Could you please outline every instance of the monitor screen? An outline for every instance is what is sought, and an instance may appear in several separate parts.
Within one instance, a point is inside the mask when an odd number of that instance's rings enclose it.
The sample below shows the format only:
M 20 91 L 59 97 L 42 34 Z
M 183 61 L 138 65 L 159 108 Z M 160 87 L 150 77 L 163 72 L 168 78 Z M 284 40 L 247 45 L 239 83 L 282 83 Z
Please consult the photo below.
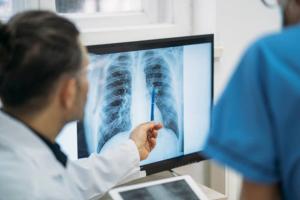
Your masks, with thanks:
M 150 173 L 172 168 L 192 162 L 202 160 L 201 152 L 204 141 L 209 130 L 211 113 L 213 90 L 213 35 L 194 36 L 114 44 L 88 46 L 90 60 L 89 89 L 84 119 L 77 124 L 77 150 L 79 158 L 86 157 L 93 153 L 101 153 L 107 151 L 112 147 L 128 139 L 131 132 L 137 125 L 149 121 L 162 122 L 163 128 L 159 131 L 156 148 L 151 153 L 148 158 L 141 163 L 142 167 Z

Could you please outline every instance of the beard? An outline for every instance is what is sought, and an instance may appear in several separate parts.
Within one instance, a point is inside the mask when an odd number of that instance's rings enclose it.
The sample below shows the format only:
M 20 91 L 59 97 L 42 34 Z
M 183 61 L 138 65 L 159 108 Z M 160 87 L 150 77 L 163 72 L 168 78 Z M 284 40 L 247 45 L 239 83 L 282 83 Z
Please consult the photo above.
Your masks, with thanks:
M 84 112 L 87 99 L 87 90 L 83 88 L 85 87 L 82 85 L 81 84 L 81 80 L 76 79 L 77 87 L 76 92 L 76 96 L 75 101 L 73 105 L 73 107 L 69 115 L 69 117 L 67 120 L 67 122 L 75 121 L 80 120 L 82 120 L 84 116 Z
M 77 92 L 78 96 L 77 94 L 75 113 L 74 117 L 77 118 L 74 120 L 82 120 L 84 116 L 84 112 L 87 99 L 87 97 L 86 93 L 83 89 L 79 87 L 77 91 L 79 92 Z

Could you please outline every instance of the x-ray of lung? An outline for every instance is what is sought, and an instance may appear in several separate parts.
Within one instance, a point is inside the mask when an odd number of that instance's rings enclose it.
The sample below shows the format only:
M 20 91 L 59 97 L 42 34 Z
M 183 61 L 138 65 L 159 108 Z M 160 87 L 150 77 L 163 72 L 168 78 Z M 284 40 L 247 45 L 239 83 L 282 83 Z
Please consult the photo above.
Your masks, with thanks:
M 175 58 L 174 52 L 168 52 L 165 54 L 159 51 L 155 51 L 151 50 L 152 51 L 147 51 L 143 54 L 142 58 L 142 62 L 144 67 L 144 71 L 146 79 L 146 85 L 149 93 L 154 90 L 156 94 L 156 98 L 155 102 L 157 106 L 161 113 L 163 121 L 164 127 L 168 128 L 173 131 L 175 135 L 179 138 L 178 119 L 178 112 L 179 108 L 175 105 L 179 99 L 175 99 L 174 89 L 173 84 L 175 76 L 172 72 L 172 68 L 177 64 L 182 65 L 182 57 L 173 64 L 168 62 L 168 58 L 170 59 Z
M 84 123 L 83 127 L 85 138 L 85 144 L 88 154 L 95 152 L 100 153 L 108 149 L 115 143 L 121 142 L 128 138 L 132 130 L 141 123 L 153 120 L 162 123 L 164 127 L 160 132 L 156 152 L 152 153 L 145 163 L 169 158 L 183 154 L 184 143 L 183 130 L 183 89 L 182 85 L 183 53 L 183 47 L 166 48 L 100 55 L 90 54 L 90 67 L 93 69 L 88 78 L 90 83 L 87 104 L 85 110 Z
M 152 120 L 163 124 L 163 128 L 159 132 L 156 146 L 147 159 L 142 161 L 142 165 L 151 163 L 200 151 L 209 128 L 210 120 L 211 98 L 211 43 L 198 44 L 164 48 L 105 54 L 96 54 L 90 53 L 90 68 L 88 76 L 89 84 L 89 89 L 83 122 L 78 130 L 78 158 L 86 157 L 93 153 L 102 153 L 111 149 L 128 139 L 133 129 L 138 125 Z
M 107 66 L 105 80 L 104 84 L 103 99 L 102 103 L 98 106 L 101 106 L 100 116 L 101 116 L 101 125 L 99 129 L 97 141 L 97 152 L 99 153 L 106 142 L 112 138 L 112 137 L 121 132 L 130 131 L 132 126 L 131 121 L 131 106 L 132 86 L 133 66 L 134 58 L 132 54 L 128 53 L 122 53 L 114 55 L 110 58 L 111 62 Z

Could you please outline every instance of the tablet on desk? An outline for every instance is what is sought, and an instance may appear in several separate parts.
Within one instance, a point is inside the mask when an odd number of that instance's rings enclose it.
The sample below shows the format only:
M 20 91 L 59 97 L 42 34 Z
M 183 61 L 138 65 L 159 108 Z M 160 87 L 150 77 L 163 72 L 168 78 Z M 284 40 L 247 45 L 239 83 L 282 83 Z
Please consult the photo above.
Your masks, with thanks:
M 121 187 L 114 189 L 112 189 L 109 193 L 113 200 L 142 200 L 140 199 L 147 200 L 208 200 L 208 199 L 203 192 L 193 180 L 190 176 L 180 176 L 154 181 L 128 186 Z

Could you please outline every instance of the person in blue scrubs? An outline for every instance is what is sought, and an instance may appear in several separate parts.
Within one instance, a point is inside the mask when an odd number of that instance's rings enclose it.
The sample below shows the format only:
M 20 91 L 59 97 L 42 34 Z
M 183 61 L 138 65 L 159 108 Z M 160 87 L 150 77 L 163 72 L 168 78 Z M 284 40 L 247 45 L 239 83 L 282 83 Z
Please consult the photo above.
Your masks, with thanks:
M 214 109 L 213 114 L 212 128 L 207 140 L 204 151 L 206 155 L 236 170 L 242 174 L 243 180 L 241 199 L 269 200 L 281 199 L 300 200 L 300 22 L 300 0 L 280 0 L 276 2 L 282 7 L 285 28 L 280 32 L 265 37 L 252 44 L 242 58 L 226 89 Z

